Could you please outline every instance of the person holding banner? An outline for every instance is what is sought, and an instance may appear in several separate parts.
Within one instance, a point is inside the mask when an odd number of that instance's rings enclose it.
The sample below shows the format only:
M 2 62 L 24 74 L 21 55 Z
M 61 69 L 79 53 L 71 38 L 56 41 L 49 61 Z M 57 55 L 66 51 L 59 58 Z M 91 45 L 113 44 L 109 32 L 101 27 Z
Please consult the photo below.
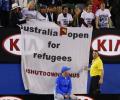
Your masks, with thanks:
M 55 100 L 78 100 L 76 96 L 72 95 L 71 96 L 72 86 L 71 77 L 69 76 L 69 72 L 70 68 L 66 66 L 63 66 L 61 72 L 61 73 L 56 80 L 56 84 L 55 95 Z
M 93 55 L 92 53 L 93 57 L 92 64 L 90 68 L 87 68 L 86 66 L 85 70 L 90 70 L 91 81 L 90 85 L 89 94 L 91 96 L 95 96 L 101 93 L 100 90 L 100 85 L 103 84 L 104 70 L 103 66 L 103 62 L 102 62 L 101 58 L 100 58 L 97 50 L 93 50 Z
M 81 15 L 81 9 L 78 7 L 77 6 L 74 10 L 75 14 L 73 17 L 72 26 L 75 27 L 79 27 L 83 26 L 88 27 L 88 26 L 82 17 L 80 17 Z
M 58 25 L 63 26 L 61 27 L 66 27 L 70 26 L 73 20 L 72 16 L 69 12 L 68 14 L 68 7 L 67 6 L 63 6 L 62 9 L 62 13 L 59 14 L 57 20 Z
M 97 10 L 95 15 L 96 17 L 96 27 L 97 29 L 102 28 L 111 28 L 111 24 L 112 26 L 111 21 L 111 14 L 108 8 L 107 10 L 105 7 L 105 3 L 101 3 L 100 7 L 101 8 Z

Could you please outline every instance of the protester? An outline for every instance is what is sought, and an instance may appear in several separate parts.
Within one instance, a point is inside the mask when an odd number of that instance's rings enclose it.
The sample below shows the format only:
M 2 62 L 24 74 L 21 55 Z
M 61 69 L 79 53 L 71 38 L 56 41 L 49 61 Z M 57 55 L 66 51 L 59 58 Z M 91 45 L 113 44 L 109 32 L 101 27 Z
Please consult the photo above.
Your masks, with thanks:
M 18 27 L 18 23 L 19 24 L 27 23 L 26 22 L 25 18 L 23 18 L 21 11 L 20 5 L 19 7 L 17 3 L 13 3 L 15 4 L 12 4 L 12 7 L 10 15 L 10 27 Z
M 83 18 L 80 17 L 81 13 L 81 11 L 79 7 L 76 7 L 74 11 L 75 13 L 74 17 L 73 15 L 73 19 L 72 26 L 75 27 L 81 27 L 82 25 L 86 27 L 88 27 L 88 26 L 85 22 Z
M 42 20 L 49 21 L 48 15 L 47 12 L 47 6 L 43 5 L 44 6 L 40 6 L 39 11 L 39 13 L 37 13 L 37 18 L 38 20 Z M 52 17 L 51 20 L 52 22 Z M 50 16 L 49 15 L 49 17 L 50 17 Z
M 71 69 L 66 66 L 63 66 L 61 72 L 61 74 L 57 77 L 56 82 L 55 97 L 55 99 L 60 100 L 78 100 L 77 97 L 71 94 L 72 90 L 72 84 L 71 77 L 69 75 L 69 70 Z
M 110 28 L 111 26 L 111 17 L 110 19 L 111 15 L 109 9 L 105 9 L 105 5 L 106 4 L 102 3 L 101 2 L 100 9 L 97 10 L 96 15 L 96 27 L 97 29 L 102 28 Z
M 68 13 L 68 7 L 67 6 L 63 6 L 62 9 L 62 13 L 58 15 L 57 21 L 58 25 L 65 27 L 69 26 L 73 20 L 72 15 Z
M 32 1 L 30 3 L 29 1 L 28 7 L 23 9 L 22 12 L 23 16 L 28 20 L 32 19 L 36 19 L 40 21 L 44 21 L 43 20 L 47 21 L 48 19 L 47 15 L 47 11 L 46 6 L 43 5 L 39 7 L 38 11 L 35 10 L 35 3 L 36 2 Z
M 31 1 L 32 2 L 29 2 L 27 7 L 25 8 L 23 8 L 22 12 L 23 16 L 27 18 L 28 19 L 36 19 L 37 11 L 35 9 L 35 2 Z
M 49 5 L 47 9 L 48 20 L 52 22 L 58 23 L 57 22 L 57 14 L 54 12 L 53 5 Z
M 11 8 L 12 3 L 17 3 L 23 6 L 21 8 L 23 16 L 27 18 L 27 20 L 31 19 L 35 19 L 51 21 L 56 23 L 60 25 L 61 26 L 70 26 L 72 21 L 73 20 L 71 16 L 76 16 L 74 15 L 74 11 L 73 7 L 77 8 L 76 6 L 85 5 L 88 3 L 91 7 L 89 8 L 92 9 L 92 12 L 91 11 L 89 13 L 89 10 L 86 14 L 86 9 L 87 7 L 83 6 L 85 7 L 81 9 L 82 13 L 81 17 L 85 20 L 86 24 L 88 22 L 82 17 L 85 16 L 90 16 L 94 14 L 87 14 L 93 12 L 96 16 L 95 17 L 96 22 L 93 21 L 92 26 L 95 26 L 97 28 L 114 28 L 114 27 L 119 29 L 120 24 L 119 17 L 119 3 L 120 5 L 119 0 L 87 0 L 89 1 L 83 0 L 75 0 L 77 1 L 71 0 L 72 1 L 66 0 L 68 1 L 64 0 L 27 0 L 24 1 L 20 0 L 0 0 L 0 22 L 2 25 L 3 26 L 7 27 L 9 24 L 9 20 L 10 16 Z M 65 5 L 68 7 L 66 8 L 72 7 L 71 9 L 67 11 L 67 14 L 63 14 L 62 6 Z M 104 8 L 105 10 L 100 11 L 101 9 L 101 2 L 103 5 L 103 1 L 105 3 L 105 7 L 110 8 L 108 9 L 111 11 L 106 11 L 106 9 Z M 103 16 L 101 14 L 105 13 L 104 16 L 109 16 L 107 17 L 109 18 L 103 17 L 100 19 L 99 15 Z M 40 9 L 42 8 L 42 11 L 47 13 L 47 16 L 46 14 L 42 14 Z M 104 22 L 108 24 L 109 25 L 102 25 L 100 24 Z M 47 12 L 44 10 L 48 9 L 48 12 Z M 67 15 L 67 17 L 62 16 L 64 15 Z M 61 21 L 56 21 L 59 19 Z M 27 7 L 24 5 L 28 5 Z M 104 21 L 100 21 L 102 20 L 106 20 Z M 37 7 L 40 6 L 41 8 Z M 111 14 L 108 13 L 111 12 Z M 87 25 L 90 26 L 92 25 Z M 43 7 L 44 5 L 45 7 Z M 46 9 L 44 8 L 46 7 Z M 111 20 L 112 18 L 112 22 Z M 24 4 L 21 4 L 22 3 Z M 23 8 L 24 7 L 26 8 Z M 106 14 L 107 12 L 107 15 Z M 67 25 L 64 25 L 65 24 Z
M 88 26 L 89 27 L 94 26 L 95 19 L 94 21 L 95 17 L 93 12 L 92 14 L 92 5 L 88 5 L 86 12 L 85 14 L 84 11 L 81 15 L 81 18 L 83 18 L 85 22 Z

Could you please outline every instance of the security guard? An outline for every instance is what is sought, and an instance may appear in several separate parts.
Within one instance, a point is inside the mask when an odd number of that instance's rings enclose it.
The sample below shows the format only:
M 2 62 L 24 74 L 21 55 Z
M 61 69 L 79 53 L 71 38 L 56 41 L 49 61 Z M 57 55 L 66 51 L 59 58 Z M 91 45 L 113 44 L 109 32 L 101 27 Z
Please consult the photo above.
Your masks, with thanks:
M 90 68 L 86 68 L 85 70 L 90 70 L 90 75 L 91 79 L 89 93 L 90 96 L 95 96 L 99 94 L 100 94 L 100 85 L 103 84 L 103 80 L 104 72 L 103 63 L 100 57 L 99 56 L 98 51 L 97 50 L 93 50 L 93 55 L 92 53 L 93 57 L 92 64 Z

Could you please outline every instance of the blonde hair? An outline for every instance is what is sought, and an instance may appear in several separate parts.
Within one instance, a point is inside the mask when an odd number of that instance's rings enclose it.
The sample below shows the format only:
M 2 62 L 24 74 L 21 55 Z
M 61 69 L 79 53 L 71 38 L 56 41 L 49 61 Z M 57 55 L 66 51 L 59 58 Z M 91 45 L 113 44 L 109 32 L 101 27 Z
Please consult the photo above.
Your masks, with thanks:
M 30 8 L 35 7 L 35 2 L 34 1 L 30 1 L 27 6 L 27 8 Z

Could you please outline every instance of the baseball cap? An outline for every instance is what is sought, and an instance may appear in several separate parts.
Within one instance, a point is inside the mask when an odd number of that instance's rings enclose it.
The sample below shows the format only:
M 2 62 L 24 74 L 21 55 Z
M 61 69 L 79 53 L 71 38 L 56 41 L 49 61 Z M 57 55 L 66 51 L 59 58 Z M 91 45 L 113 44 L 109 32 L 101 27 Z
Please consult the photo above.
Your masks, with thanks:
M 61 72 L 62 73 L 71 69 L 72 68 L 66 67 L 68 66 L 63 66 Z

